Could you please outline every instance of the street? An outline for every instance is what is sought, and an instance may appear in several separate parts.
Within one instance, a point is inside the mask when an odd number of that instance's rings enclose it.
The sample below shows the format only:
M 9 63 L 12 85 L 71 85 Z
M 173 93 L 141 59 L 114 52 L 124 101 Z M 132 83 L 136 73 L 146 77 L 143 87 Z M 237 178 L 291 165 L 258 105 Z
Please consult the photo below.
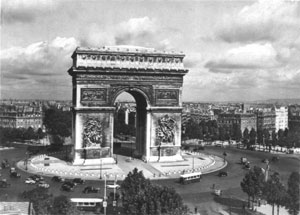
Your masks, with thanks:
M 217 214 L 216 209 L 223 204 L 222 199 L 216 199 L 215 195 L 212 194 L 212 186 L 219 187 L 223 192 L 221 198 L 234 199 L 242 204 L 242 200 L 247 200 L 247 195 L 243 193 L 240 187 L 240 183 L 248 170 L 242 168 L 240 161 L 240 157 L 246 157 L 250 162 L 251 167 L 256 165 L 265 168 L 266 164 L 261 161 L 266 158 L 271 160 L 274 155 L 268 153 L 244 150 L 233 148 L 225 148 L 215 147 L 206 147 L 204 152 L 222 157 L 224 152 L 227 154 L 226 159 L 228 162 L 228 166 L 221 171 L 228 171 L 228 176 L 224 177 L 219 177 L 216 172 L 204 175 L 199 183 L 194 183 L 186 185 L 180 185 L 177 179 L 157 180 L 152 182 L 162 185 L 174 187 L 177 192 L 181 195 L 186 205 L 187 204 L 192 212 L 196 206 L 200 214 Z M 61 183 L 51 181 L 51 177 L 44 177 L 46 182 L 50 185 L 49 192 L 56 196 L 63 194 L 69 197 L 97 197 L 103 198 L 104 185 L 104 181 L 86 181 L 86 183 L 82 185 L 77 185 L 73 192 L 60 191 Z M 31 175 L 18 169 L 16 170 L 21 174 L 21 178 L 10 178 L 9 173 L 9 168 L 1 169 L 1 179 L 6 178 L 11 185 L 9 188 L 0 188 L 0 201 L 22 201 L 20 194 L 26 190 L 30 190 L 36 187 L 36 185 L 29 185 L 24 183 L 24 180 Z M 293 155 L 279 154 L 279 161 L 270 163 L 270 174 L 275 171 L 279 172 L 282 180 L 286 185 L 290 172 L 299 170 L 299 156 Z M 26 156 L 26 146 L 19 145 L 14 149 L 0 151 L 1 160 L 8 159 L 9 163 L 12 165 Z M 87 186 L 100 187 L 100 192 L 85 194 L 81 191 Z M 108 194 L 114 191 L 112 190 L 107 193 Z

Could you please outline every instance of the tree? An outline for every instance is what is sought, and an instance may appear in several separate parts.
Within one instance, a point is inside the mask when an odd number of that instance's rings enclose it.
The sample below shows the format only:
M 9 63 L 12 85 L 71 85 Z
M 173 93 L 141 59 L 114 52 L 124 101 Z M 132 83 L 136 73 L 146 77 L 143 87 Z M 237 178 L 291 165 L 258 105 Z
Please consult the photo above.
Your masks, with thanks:
M 37 136 L 33 128 L 31 127 L 29 127 L 24 134 L 24 139 L 26 140 L 37 139 Z
M 299 197 L 300 193 L 299 189 L 300 185 L 300 177 L 299 172 L 292 172 L 288 179 L 287 196 L 286 207 L 291 215 L 296 215 L 299 213 L 299 209 L 300 205 L 299 206 L 300 199 Z
M 200 127 L 198 123 L 191 119 L 191 121 L 190 119 L 186 125 L 186 128 L 184 136 L 190 139 L 195 139 L 193 138 L 202 139 L 203 137 L 203 129 L 200 129 Z
M 51 210 L 51 214 L 56 215 L 72 215 L 81 213 L 77 210 L 77 209 L 75 205 L 71 202 L 69 198 L 63 195 L 61 195 L 56 197 L 55 197 L 53 201 L 52 209 Z
M 254 128 L 252 128 L 249 135 L 250 141 L 250 145 L 254 145 L 256 141 L 256 136 L 257 136 L 256 132 Z
M 42 128 L 39 128 L 37 131 L 37 135 L 38 139 L 43 139 L 45 137 L 45 133 L 43 132 Z
M 180 196 L 176 193 L 174 189 L 151 184 L 150 180 L 145 178 L 142 171 L 138 171 L 136 167 L 132 172 L 129 172 L 127 176 L 121 185 L 122 198 L 125 214 L 147 215 L 172 214 L 177 214 L 179 215 L 188 213 L 187 207 L 183 205 L 183 202 Z
M 51 209 L 52 202 L 53 200 L 52 195 L 49 194 L 47 189 L 39 187 L 32 190 L 23 192 L 22 197 L 29 200 L 29 202 L 33 204 L 33 207 L 37 215 L 38 214 L 49 214 Z
M 233 136 L 236 141 L 240 141 L 242 137 L 242 133 L 240 128 L 241 127 L 237 125 L 239 124 L 234 124 L 233 127 L 233 133 L 234 135 Z
M 71 134 L 72 116 L 70 111 L 63 111 L 56 109 L 52 108 L 45 111 L 44 123 L 46 127 L 50 134 L 55 135 L 59 135 L 62 137 L 69 137 Z
M 278 141 L 277 136 L 275 131 L 273 129 L 272 133 L 271 137 L 272 135 L 272 141 L 271 142 L 273 147 L 275 147 L 277 145 Z
M 260 167 L 254 166 L 254 168 L 252 169 L 246 174 L 241 183 L 241 185 L 243 192 L 247 193 L 248 197 L 248 204 L 250 208 L 250 198 L 252 198 L 253 203 L 255 199 L 262 193 L 264 182 L 264 175 L 262 170 Z M 253 206 L 252 204 L 252 208 L 253 210 Z
M 248 145 L 250 137 L 249 136 L 249 132 L 248 128 L 245 128 L 244 132 L 243 133 L 243 137 L 244 141 L 243 141 L 245 145 L 247 145 L 248 148 L 249 146 Z
M 275 173 L 271 175 L 269 179 L 265 184 L 263 190 L 263 195 L 269 204 L 272 205 L 272 215 L 274 215 L 274 208 L 276 204 L 277 206 L 277 214 L 279 215 L 279 207 L 284 205 L 284 201 L 286 197 L 286 192 L 285 188 L 280 179 L 279 174 L 280 173 L 275 172 Z
M 224 141 L 225 139 L 225 135 L 226 133 L 224 128 L 223 127 L 219 127 L 219 140 Z

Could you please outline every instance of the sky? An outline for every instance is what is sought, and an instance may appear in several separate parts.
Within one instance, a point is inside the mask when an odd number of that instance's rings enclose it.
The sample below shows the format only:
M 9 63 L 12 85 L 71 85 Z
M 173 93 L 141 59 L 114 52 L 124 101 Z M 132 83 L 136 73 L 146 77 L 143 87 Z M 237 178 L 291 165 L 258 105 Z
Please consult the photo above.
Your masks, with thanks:
M 0 60 L 1 66 L 0 99 L 47 99 L 72 100 L 72 81 L 67 71 L 71 66 L 71 56 L 76 47 L 101 47 L 107 45 L 129 45 L 151 47 L 160 50 L 183 52 L 186 56 L 184 60 L 184 65 L 190 72 L 184 77 L 183 92 L 183 101 L 247 101 L 273 99 L 300 98 L 300 2 L 293 0 L 289 1 L 275 0 L 246 1 L 220 0 L 193 1 L 189 0 L 58 0 L 1 0 L 1 48 Z

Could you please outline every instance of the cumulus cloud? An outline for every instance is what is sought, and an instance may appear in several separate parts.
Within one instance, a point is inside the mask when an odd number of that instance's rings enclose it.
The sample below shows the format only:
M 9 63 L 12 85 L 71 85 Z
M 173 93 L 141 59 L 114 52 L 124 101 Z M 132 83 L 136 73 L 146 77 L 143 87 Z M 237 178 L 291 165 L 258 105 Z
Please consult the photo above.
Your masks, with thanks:
M 57 86 L 70 86 L 71 84 L 68 77 L 67 70 L 71 65 L 72 61 L 70 56 L 78 44 L 75 38 L 70 38 L 56 37 L 54 40 L 34 43 L 26 47 L 13 47 L 1 51 L 1 74 L 2 78 L 1 83 L 3 92 L 19 94 L 19 96 L 23 92 L 30 91 L 37 88 L 40 93 L 39 99 L 44 93 L 51 92 L 55 92 Z M 14 87 L 17 90 L 23 89 L 22 90 L 13 92 Z
M 277 60 L 277 52 L 269 42 L 265 44 L 250 44 L 236 48 L 229 49 L 225 54 L 214 59 L 209 60 L 205 65 L 205 67 L 210 69 L 211 72 L 224 72 L 222 73 L 234 72 L 240 69 L 247 69 L 270 68 L 277 67 L 281 64 Z
M 106 27 L 104 28 L 97 23 L 93 23 L 89 26 L 85 27 L 82 32 L 86 32 L 81 35 L 80 41 L 82 45 L 86 46 L 90 46 L 97 47 L 105 45 L 132 45 L 139 46 L 152 47 L 160 49 L 170 49 L 171 45 L 170 41 L 165 35 L 164 28 L 161 27 L 156 19 L 152 19 L 146 16 L 144 17 L 136 18 L 132 18 L 126 21 L 119 23 L 114 26 Z
M 288 40 L 290 41 L 298 37 L 300 33 L 299 25 L 300 21 L 300 4 L 296 1 L 274 0 L 273 1 L 265 0 L 260 0 L 244 8 L 236 14 L 226 15 L 223 20 L 223 21 L 218 27 L 216 34 L 218 37 L 227 42 L 246 42 L 251 43 L 257 41 L 267 41 Z
M 8 1 L 2 1 L 2 19 L 4 23 L 18 23 L 16 22 L 23 23 L 30 22 L 34 21 L 37 16 L 40 15 L 45 14 L 45 12 L 53 10 L 57 5 L 59 1 L 49 0 L 10 0 Z

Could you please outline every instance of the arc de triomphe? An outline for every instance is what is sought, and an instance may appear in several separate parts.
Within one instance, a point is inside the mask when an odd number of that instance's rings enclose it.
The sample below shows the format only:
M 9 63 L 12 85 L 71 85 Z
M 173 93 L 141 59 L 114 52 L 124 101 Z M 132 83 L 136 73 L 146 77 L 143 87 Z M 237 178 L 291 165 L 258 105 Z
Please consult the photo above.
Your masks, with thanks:
M 77 48 L 72 55 L 73 61 L 73 65 L 68 71 L 72 77 L 73 89 L 73 109 L 72 140 L 74 145 L 73 164 L 78 165 L 99 164 L 99 158 L 104 163 L 111 163 L 115 162 L 113 158 L 113 127 L 115 107 L 114 104 L 116 99 L 121 93 L 126 92 L 132 95 L 136 102 L 136 150 L 146 162 L 163 161 L 170 161 L 183 160 L 180 154 L 181 138 L 182 88 L 183 82 L 183 76 L 189 71 L 184 68 L 183 62 L 184 54 L 171 52 L 161 52 L 151 48 L 134 47 L 126 46 L 106 46 L 101 48 Z

